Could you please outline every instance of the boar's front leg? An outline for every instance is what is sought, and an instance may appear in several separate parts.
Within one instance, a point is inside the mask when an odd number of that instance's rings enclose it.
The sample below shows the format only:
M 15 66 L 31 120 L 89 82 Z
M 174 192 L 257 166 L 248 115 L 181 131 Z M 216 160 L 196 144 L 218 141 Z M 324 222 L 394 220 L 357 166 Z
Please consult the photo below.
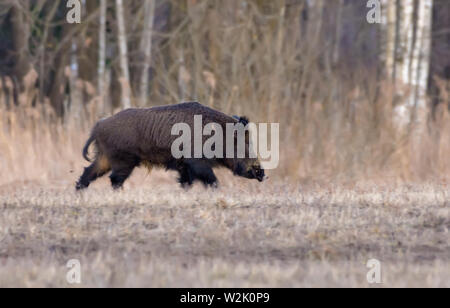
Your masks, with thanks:
M 178 181 L 181 185 L 181 186 L 185 188 L 190 188 L 188 187 L 192 186 L 193 182 L 195 179 L 190 169 L 187 165 L 183 165 L 178 168 L 179 175 Z

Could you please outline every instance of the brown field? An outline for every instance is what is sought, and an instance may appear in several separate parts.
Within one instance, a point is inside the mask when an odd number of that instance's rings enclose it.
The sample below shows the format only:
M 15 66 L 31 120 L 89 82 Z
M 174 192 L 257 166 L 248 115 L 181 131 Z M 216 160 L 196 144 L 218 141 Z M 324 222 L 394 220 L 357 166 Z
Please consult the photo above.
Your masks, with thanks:
M 112 193 L 106 178 L 95 183 L 85 192 L 77 195 L 73 188 L 74 174 L 65 181 L 42 183 L 35 181 L 0 186 L 0 287 L 71 287 L 66 281 L 66 261 L 76 258 L 81 261 L 83 287 L 370 287 L 366 280 L 367 271 L 366 262 L 373 258 L 380 260 L 382 268 L 382 287 L 450 287 L 450 244 L 449 239 L 450 217 L 449 212 L 450 188 L 447 184 L 383 185 L 374 183 L 333 185 L 297 184 L 279 179 L 260 184 L 234 178 L 224 172 L 219 172 L 220 188 L 216 190 L 206 190 L 198 184 L 188 192 L 174 185 L 175 175 L 158 171 L 148 175 L 138 169 L 123 191 Z
M 383 102 L 373 113 L 368 100 L 357 111 L 360 117 L 349 126 L 344 113 L 338 122 L 330 121 L 327 109 L 311 107 L 310 120 L 293 126 L 283 122 L 280 115 L 280 167 L 269 173 L 270 180 L 262 184 L 232 177 L 226 170 L 218 174 L 221 185 L 218 190 L 206 190 L 199 185 L 189 192 L 179 188 L 173 174 L 156 171 L 149 175 L 141 169 L 136 172 L 121 192 L 112 192 L 106 177 L 95 183 L 83 194 L 74 193 L 74 183 L 85 165 L 80 152 L 95 117 L 81 125 L 70 118 L 61 126 L 44 107 L 32 108 L 0 109 L 0 287 L 72 287 L 66 282 L 67 260 L 81 260 L 82 287 L 128 286 L 171 287 L 371 287 L 366 280 L 368 259 L 376 258 L 381 262 L 383 287 L 450 287 L 450 247 L 448 230 L 450 226 L 449 148 L 449 114 L 445 111 L 441 120 L 430 127 L 422 126 L 405 133 L 395 128 L 389 120 L 389 110 Z
M 83 194 L 74 193 L 74 184 L 85 164 L 80 152 L 92 124 L 60 123 L 49 120 L 45 109 L 19 108 L 13 111 L 2 110 L 0 116 L 0 287 L 72 287 L 66 282 L 67 260 L 80 259 L 83 287 L 127 286 L 168 287 L 371 287 L 366 280 L 368 259 L 376 258 L 382 263 L 382 287 L 450 287 L 450 208 L 448 120 L 448 113 L 439 124 L 403 135 L 391 126 L 387 116 L 373 117 L 384 120 L 371 128 L 366 120 L 354 122 L 354 127 L 349 129 L 347 120 L 330 124 L 325 114 L 317 113 L 302 127 L 291 127 L 281 122 L 280 167 L 269 173 L 270 181 L 261 184 L 233 177 L 228 171 L 219 172 L 220 187 L 216 190 L 206 190 L 199 185 L 186 192 L 176 184 L 174 174 L 155 171 L 149 176 L 143 169 L 135 172 L 123 191 L 113 193 L 106 177 L 95 183 Z M 372 114 L 364 108 L 360 115 L 369 118 Z

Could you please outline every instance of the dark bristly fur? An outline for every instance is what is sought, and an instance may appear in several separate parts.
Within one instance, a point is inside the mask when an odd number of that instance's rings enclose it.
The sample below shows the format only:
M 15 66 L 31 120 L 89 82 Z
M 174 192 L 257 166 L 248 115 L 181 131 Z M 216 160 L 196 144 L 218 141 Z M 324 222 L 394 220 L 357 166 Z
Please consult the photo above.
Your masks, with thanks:
M 232 117 L 197 103 L 193 102 L 142 109 L 128 109 L 106 119 L 101 120 L 94 126 L 91 135 L 83 149 L 83 156 L 86 160 L 91 162 L 88 155 L 89 145 L 94 144 L 96 149 L 95 158 L 90 166 L 86 168 L 76 185 L 77 190 L 87 188 L 91 182 L 111 171 L 110 179 L 113 188 L 120 188 L 132 172 L 134 168 L 142 165 L 150 169 L 152 166 L 164 167 L 168 170 L 173 170 L 179 172 L 179 181 L 182 186 L 189 187 L 197 180 L 201 181 L 205 186 L 217 186 L 217 179 L 212 170 L 216 167 L 225 167 L 229 169 L 236 175 L 251 179 L 257 179 L 261 182 L 264 178 L 264 171 L 260 166 L 258 159 L 247 158 L 241 159 L 216 158 L 212 159 L 203 158 L 197 159 L 175 159 L 171 153 L 171 146 L 174 140 L 179 137 L 171 135 L 172 126 L 177 123 L 186 123 L 191 127 L 192 139 L 194 134 L 194 115 L 202 115 L 203 125 L 213 122 L 220 124 L 226 137 L 226 123 L 239 123 L 248 124 L 248 119 L 244 117 Z M 224 141 L 224 155 L 226 152 L 226 145 Z M 203 136 L 204 141 L 210 136 Z M 246 146 L 248 151 L 248 139 Z

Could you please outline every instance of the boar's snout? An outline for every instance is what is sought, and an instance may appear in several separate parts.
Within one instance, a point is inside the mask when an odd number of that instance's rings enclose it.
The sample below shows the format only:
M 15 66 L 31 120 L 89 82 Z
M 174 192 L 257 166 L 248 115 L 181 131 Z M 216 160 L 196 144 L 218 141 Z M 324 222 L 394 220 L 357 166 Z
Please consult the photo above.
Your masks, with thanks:
M 260 183 L 269 178 L 265 175 L 265 170 L 261 168 L 259 164 L 257 164 L 253 165 L 248 168 L 245 168 L 245 164 L 241 162 L 238 162 L 236 166 L 234 173 L 239 176 L 249 179 L 257 179 Z

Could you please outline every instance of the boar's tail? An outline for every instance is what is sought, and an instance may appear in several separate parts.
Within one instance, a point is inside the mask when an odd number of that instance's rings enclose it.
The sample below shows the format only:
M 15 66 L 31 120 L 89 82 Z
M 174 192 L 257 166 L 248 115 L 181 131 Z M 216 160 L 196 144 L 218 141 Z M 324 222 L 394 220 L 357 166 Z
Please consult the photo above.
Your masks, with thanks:
M 91 162 L 91 159 L 88 157 L 89 147 L 95 140 L 95 138 L 93 133 L 87 141 L 83 149 L 83 156 L 86 161 Z

